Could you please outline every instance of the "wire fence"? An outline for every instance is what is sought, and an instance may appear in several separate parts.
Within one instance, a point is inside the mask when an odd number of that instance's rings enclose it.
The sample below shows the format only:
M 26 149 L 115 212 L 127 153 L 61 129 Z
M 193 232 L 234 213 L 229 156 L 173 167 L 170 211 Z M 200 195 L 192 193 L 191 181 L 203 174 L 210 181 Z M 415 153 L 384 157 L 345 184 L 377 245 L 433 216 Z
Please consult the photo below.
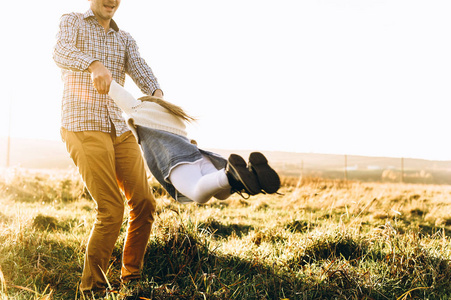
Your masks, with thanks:
M 352 180 L 370 182 L 387 182 L 410 183 L 437 184 L 451 184 L 451 162 L 447 161 L 431 161 L 418 159 L 406 158 L 365 157 L 361 156 L 337 155 L 323 155 L 323 161 L 321 161 L 321 155 L 308 154 L 301 161 L 295 162 L 288 160 L 284 162 L 280 161 L 273 165 L 282 176 L 291 177 L 316 177 L 330 179 L 336 179 L 348 181 Z

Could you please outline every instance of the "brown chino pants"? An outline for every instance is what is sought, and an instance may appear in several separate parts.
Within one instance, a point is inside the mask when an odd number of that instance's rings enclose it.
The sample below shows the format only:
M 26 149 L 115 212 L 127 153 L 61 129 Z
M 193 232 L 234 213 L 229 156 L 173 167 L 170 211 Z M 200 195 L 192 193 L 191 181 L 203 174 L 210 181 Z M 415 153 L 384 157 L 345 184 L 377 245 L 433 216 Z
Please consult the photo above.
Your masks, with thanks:
M 106 285 L 106 280 L 102 272 L 107 273 L 109 261 L 122 224 L 125 204 L 121 195 L 121 190 L 123 191 L 130 209 L 130 217 L 123 250 L 121 276 L 124 281 L 140 277 L 146 247 L 154 218 L 156 203 L 147 180 L 147 176 L 140 148 L 130 131 L 116 138 L 114 131 L 110 134 L 97 131 L 71 132 L 63 128 L 61 133 L 67 149 L 76 166 L 77 166 L 85 184 L 96 204 L 97 213 L 95 222 L 89 238 L 85 255 L 84 267 L 80 287 L 82 291 L 103 289 Z

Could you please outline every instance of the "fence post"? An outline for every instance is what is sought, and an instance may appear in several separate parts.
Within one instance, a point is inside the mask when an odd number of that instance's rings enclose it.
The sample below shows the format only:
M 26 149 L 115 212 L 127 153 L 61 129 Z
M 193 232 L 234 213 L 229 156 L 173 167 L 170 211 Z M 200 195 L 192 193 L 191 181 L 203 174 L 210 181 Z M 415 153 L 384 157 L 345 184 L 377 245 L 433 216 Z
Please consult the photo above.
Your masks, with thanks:
M 304 175 L 304 160 L 301 160 L 301 175 L 300 173 L 301 177 L 302 179 Z
M 10 164 L 10 155 L 11 137 L 10 139 L 11 131 L 11 122 L 12 112 L 11 114 L 12 108 L 12 101 L 10 101 L 9 114 L 9 118 L 7 142 L 6 157 L 6 168 L 9 168 Z
M 348 177 L 347 174 L 347 156 L 345 153 L 344 158 L 344 173 L 345 181 L 347 182 Z
M 401 157 L 401 183 L 405 182 L 404 181 L 404 159 L 405 158 Z

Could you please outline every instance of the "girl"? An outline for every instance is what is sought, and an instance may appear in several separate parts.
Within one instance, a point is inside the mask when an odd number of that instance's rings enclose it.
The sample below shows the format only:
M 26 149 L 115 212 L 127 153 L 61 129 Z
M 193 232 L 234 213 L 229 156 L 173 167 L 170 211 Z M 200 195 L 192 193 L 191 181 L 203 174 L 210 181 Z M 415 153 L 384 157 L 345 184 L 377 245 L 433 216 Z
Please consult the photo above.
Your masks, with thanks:
M 191 202 L 204 203 L 213 197 L 220 200 L 225 200 L 234 192 L 255 195 L 259 193 L 276 193 L 280 186 L 280 179 L 278 175 L 268 164 L 266 157 L 260 152 L 250 153 L 248 165 L 242 157 L 236 154 L 231 154 L 227 160 L 220 155 L 207 151 L 198 148 L 196 144 L 187 138 L 185 122 L 190 122 L 196 120 L 188 115 L 179 107 L 160 98 L 151 96 L 144 96 L 137 100 L 121 86 L 113 80 L 110 87 L 109 95 L 126 115 L 126 121 L 140 144 L 149 169 L 153 175 L 171 196 L 179 202 L 184 203 Z

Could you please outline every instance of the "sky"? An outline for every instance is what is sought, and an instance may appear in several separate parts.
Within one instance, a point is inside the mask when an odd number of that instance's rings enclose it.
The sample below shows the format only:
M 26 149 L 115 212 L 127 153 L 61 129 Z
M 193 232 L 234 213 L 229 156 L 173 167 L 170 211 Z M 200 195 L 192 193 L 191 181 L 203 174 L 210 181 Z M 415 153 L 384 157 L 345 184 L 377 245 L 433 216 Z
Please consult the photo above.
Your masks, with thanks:
M 200 120 L 188 128 L 189 134 L 202 148 L 255 150 L 420 158 L 434 160 L 451 160 L 451 143 L 448 136 L 451 123 L 449 107 L 451 96 L 451 17 L 451 1 L 447 0 L 243 0 L 216 1 L 212 0 L 123 0 L 114 18 L 120 28 L 131 33 L 137 42 L 141 53 L 153 70 L 165 94 L 165 99 L 179 105 Z M 71 11 L 85 12 L 91 3 L 87 0 L 24 0 L 5 2 L 0 13 L 2 70 L 0 81 L 0 136 L 54 140 L 60 140 L 59 132 L 62 89 L 60 71 L 53 61 L 52 54 L 60 16 Z M 128 77 L 125 87 L 137 97 L 143 95 Z

